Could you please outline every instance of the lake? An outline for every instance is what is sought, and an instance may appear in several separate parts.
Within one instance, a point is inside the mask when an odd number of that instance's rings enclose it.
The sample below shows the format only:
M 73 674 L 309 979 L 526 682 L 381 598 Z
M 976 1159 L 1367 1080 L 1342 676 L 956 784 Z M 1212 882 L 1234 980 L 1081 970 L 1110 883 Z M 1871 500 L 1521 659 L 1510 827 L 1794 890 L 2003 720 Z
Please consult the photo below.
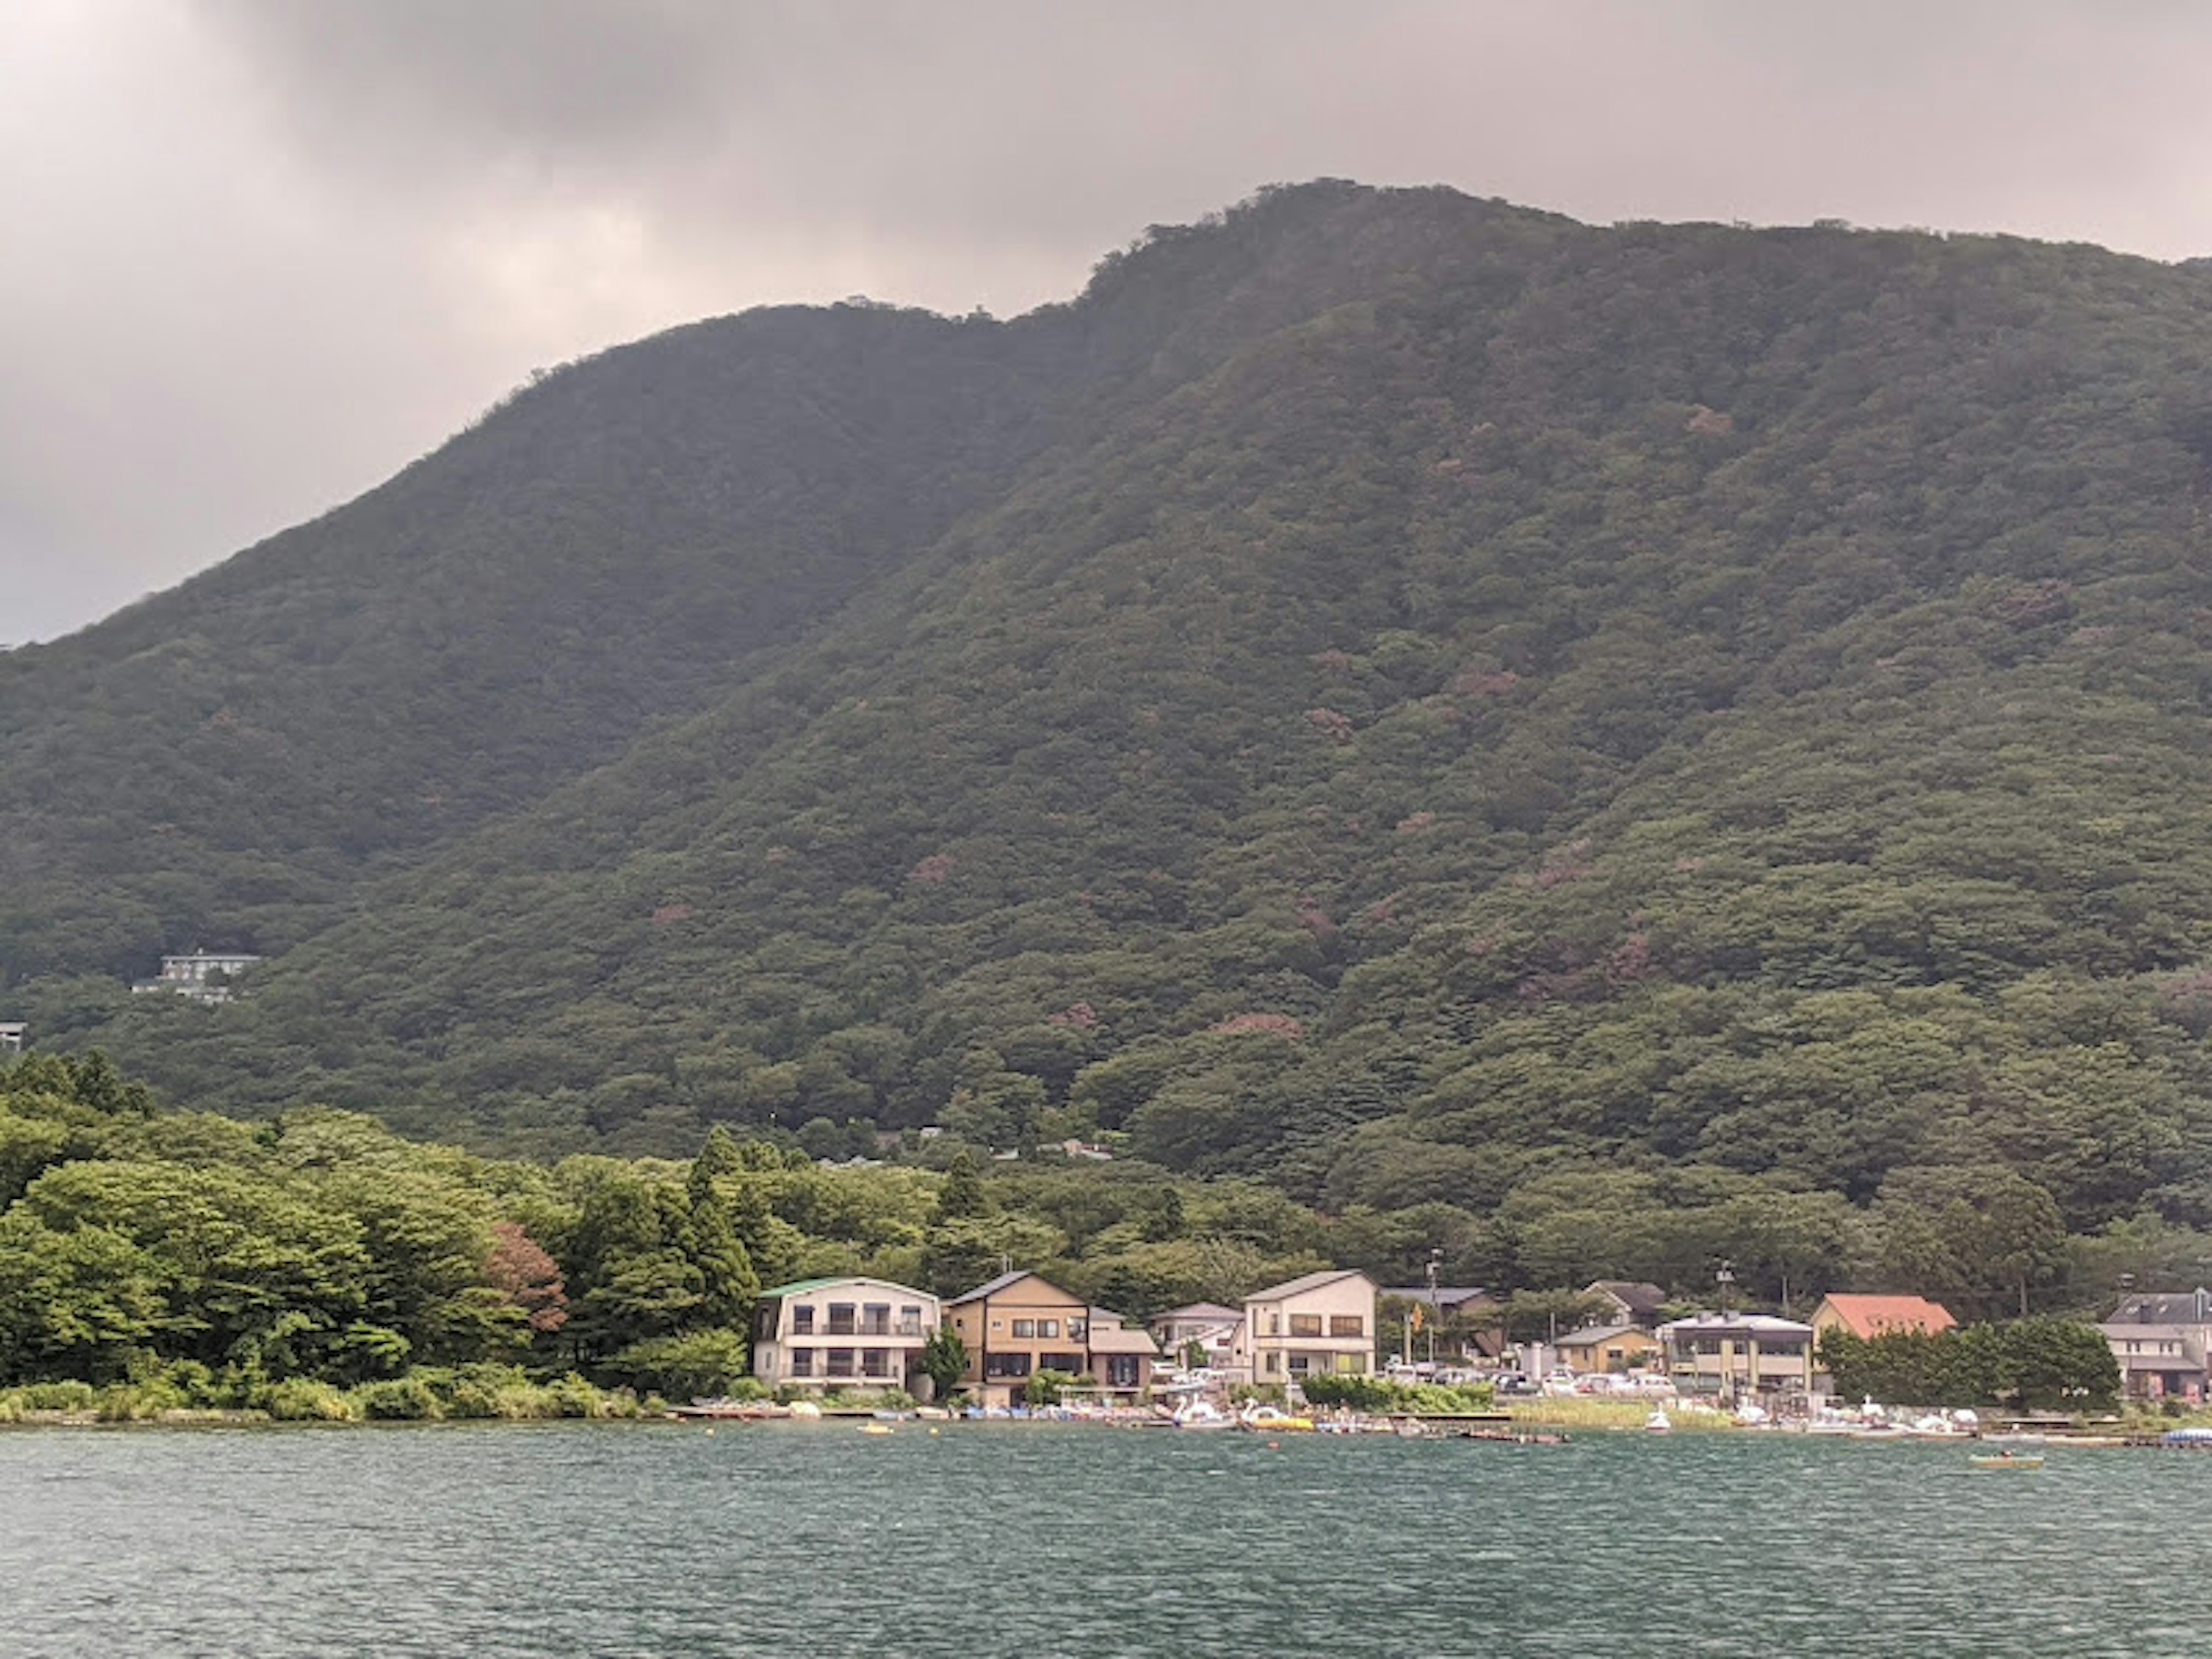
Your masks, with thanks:
M 1751 1435 L 1586 1436 L 1566 1446 L 1127 1431 L 1018 1424 L 902 1425 L 888 1437 L 823 1424 L 0 1431 L 0 1651 L 9 1655 L 852 1655 L 1674 1654 L 1806 1656 L 2183 1654 L 2212 1646 L 2191 1583 L 2212 1547 L 2212 1454 L 2057 1448 L 2038 1472 L 1977 1473 L 1961 1448 Z

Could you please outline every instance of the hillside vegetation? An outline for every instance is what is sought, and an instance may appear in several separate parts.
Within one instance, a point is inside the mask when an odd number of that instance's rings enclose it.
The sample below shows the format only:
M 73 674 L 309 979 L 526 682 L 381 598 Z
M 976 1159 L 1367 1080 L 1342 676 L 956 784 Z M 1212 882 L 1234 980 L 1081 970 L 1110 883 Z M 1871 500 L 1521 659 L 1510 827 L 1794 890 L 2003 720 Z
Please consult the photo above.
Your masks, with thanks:
M 1280 191 L 1106 260 L 1080 299 L 1006 324 L 863 309 L 759 313 L 678 332 L 556 374 L 373 496 L 67 642 L 0 659 L 0 963 L 43 1042 L 103 1045 L 179 1100 L 261 1113 L 313 1099 L 504 1152 L 688 1152 L 709 1124 L 836 1135 L 933 1122 L 991 1148 L 1100 1133 L 1172 1170 L 1264 1178 L 1330 1212 L 1414 1215 L 1486 1271 L 1551 1283 L 1622 1272 L 1682 1285 L 1709 1276 L 1721 1211 L 1741 1207 L 1729 1248 L 1777 1286 L 1838 1261 L 1841 1235 L 1879 1217 L 1877 1276 L 1997 1308 L 2048 1294 L 2080 1240 L 2184 1261 L 2212 1219 L 2212 749 L 2206 731 L 2212 279 L 2098 251 L 1984 237 L 1576 223 L 1452 195 L 1322 185 Z M 198 939 L 281 952 L 223 1009 L 123 997 L 119 977 Z

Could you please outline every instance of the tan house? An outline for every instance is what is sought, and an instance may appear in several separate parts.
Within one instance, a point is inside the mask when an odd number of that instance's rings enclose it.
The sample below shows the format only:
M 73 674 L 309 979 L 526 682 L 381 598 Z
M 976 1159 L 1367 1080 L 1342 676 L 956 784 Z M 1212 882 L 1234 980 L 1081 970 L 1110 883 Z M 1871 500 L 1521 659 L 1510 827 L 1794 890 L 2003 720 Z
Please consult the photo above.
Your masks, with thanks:
M 756 1376 L 771 1387 L 792 1386 L 815 1390 L 908 1388 L 917 1375 L 921 1349 L 938 1326 L 941 1312 L 938 1297 L 908 1286 L 865 1277 L 833 1277 L 797 1281 L 763 1292 L 755 1310 L 751 1367 Z
M 2201 1287 L 2191 1292 L 2131 1294 L 2123 1298 L 2108 1320 L 2099 1325 L 2119 1366 L 2125 1394 L 2131 1398 L 2178 1398 L 2197 1403 L 2212 1395 L 2212 1291 Z
M 945 1304 L 945 1320 L 961 1338 L 969 1359 L 961 1386 L 984 1407 L 1020 1404 L 1030 1378 L 1040 1370 L 1057 1370 L 1073 1376 L 1089 1371 L 1091 1310 L 1086 1302 L 1028 1271 L 1015 1271 L 1000 1276 Z
M 1258 1384 L 1288 1384 L 1317 1373 L 1365 1373 L 1373 1370 L 1377 1333 L 1377 1285 L 1365 1274 L 1352 1269 L 1314 1273 L 1259 1291 L 1247 1297 L 1234 1368 Z
M 1717 1395 L 1730 1400 L 1767 1395 L 1811 1394 L 1813 1386 L 1813 1327 L 1808 1324 L 1760 1314 L 1708 1312 L 1662 1324 L 1656 1334 L 1665 1349 L 1669 1372 L 1678 1389 L 1686 1394 Z
M 1840 1329 L 1868 1340 L 1884 1334 L 1911 1333 L 1930 1335 L 1956 1328 L 1955 1318 L 1942 1306 L 1916 1295 L 1830 1293 L 1816 1306 L 1809 1318 L 1817 1337 L 1832 1329 Z
M 1559 1336 L 1554 1346 L 1559 1363 L 1578 1373 L 1622 1373 L 1647 1363 L 1662 1346 L 1650 1332 L 1632 1325 L 1607 1325 L 1584 1328 Z

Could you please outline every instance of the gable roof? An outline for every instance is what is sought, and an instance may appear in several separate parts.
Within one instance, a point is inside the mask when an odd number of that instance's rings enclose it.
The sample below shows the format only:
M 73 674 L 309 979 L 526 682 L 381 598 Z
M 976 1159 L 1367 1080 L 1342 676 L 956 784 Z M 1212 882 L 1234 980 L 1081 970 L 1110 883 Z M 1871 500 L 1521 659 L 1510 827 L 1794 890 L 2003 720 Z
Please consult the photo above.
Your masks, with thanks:
M 1824 1298 L 1824 1305 L 1832 1310 L 1854 1335 L 1867 1339 L 1883 1333 L 1917 1331 L 1930 1334 L 1954 1328 L 1957 1322 L 1946 1308 L 1917 1295 L 1831 1293 Z
M 1322 1270 L 1252 1292 L 1246 1298 L 1247 1302 L 1277 1300 L 1313 1291 L 1345 1279 L 1356 1279 L 1366 1280 L 1367 1276 L 1358 1270 Z
M 1089 1333 L 1088 1346 L 1092 1353 L 1128 1353 L 1157 1356 L 1159 1350 L 1152 1336 L 1144 1329 L 1116 1326 L 1102 1328 L 1094 1322 Z
M 1188 1322 L 1227 1323 L 1240 1322 L 1244 1317 L 1241 1310 L 1208 1302 L 1200 1302 L 1170 1310 L 1154 1316 L 1147 1323 L 1154 1326 L 1168 1322 Z
M 1496 1299 L 1487 1287 L 1438 1285 L 1432 1293 L 1426 1285 L 1405 1287 L 1395 1286 L 1382 1288 L 1381 1293 L 1385 1296 L 1418 1302 L 1443 1310 L 1452 1310 L 1480 1298 L 1489 1300 Z
M 1599 1279 L 1585 1287 L 1584 1295 L 1609 1295 L 1638 1316 L 1656 1311 L 1668 1299 L 1665 1291 L 1650 1282 Z
M 863 1274 L 844 1274 L 801 1279 L 765 1290 L 760 1293 L 763 1298 L 778 1298 L 809 1293 L 838 1285 L 872 1285 L 921 1301 L 935 1301 L 930 1294 L 896 1282 Z
M 1033 1279 L 1059 1297 L 1073 1301 L 1080 1300 L 1030 1270 L 1016 1270 L 1000 1275 L 958 1297 L 949 1299 L 945 1306 L 955 1306 L 991 1297 L 1023 1280 Z

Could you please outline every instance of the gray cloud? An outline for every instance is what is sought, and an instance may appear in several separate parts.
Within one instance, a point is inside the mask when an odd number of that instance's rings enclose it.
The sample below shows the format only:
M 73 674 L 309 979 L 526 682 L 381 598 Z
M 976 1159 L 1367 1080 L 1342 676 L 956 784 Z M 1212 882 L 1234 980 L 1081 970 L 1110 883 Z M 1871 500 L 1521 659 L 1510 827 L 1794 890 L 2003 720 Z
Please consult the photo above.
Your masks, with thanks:
M 1268 182 L 1322 175 L 1452 185 L 1599 219 L 1641 216 L 1929 224 L 2097 240 L 2166 258 L 2212 250 L 2212 191 L 2200 166 L 2212 125 L 2194 80 L 2212 42 L 2212 12 L 2182 3 L 2106 8 L 2046 0 L 1796 6 L 1760 0 L 1372 0 L 1356 8 L 1293 0 L 1043 7 L 1031 3 L 740 4 L 696 0 L 147 0 L 130 7 L 21 0 L 0 71 L 0 185 L 15 253 L 0 272 L 0 641 L 60 630 L 378 481 L 539 366 L 704 313 L 858 292 L 949 309 L 1016 310 L 1072 292 L 1097 255 L 1152 222 L 1186 220 Z

